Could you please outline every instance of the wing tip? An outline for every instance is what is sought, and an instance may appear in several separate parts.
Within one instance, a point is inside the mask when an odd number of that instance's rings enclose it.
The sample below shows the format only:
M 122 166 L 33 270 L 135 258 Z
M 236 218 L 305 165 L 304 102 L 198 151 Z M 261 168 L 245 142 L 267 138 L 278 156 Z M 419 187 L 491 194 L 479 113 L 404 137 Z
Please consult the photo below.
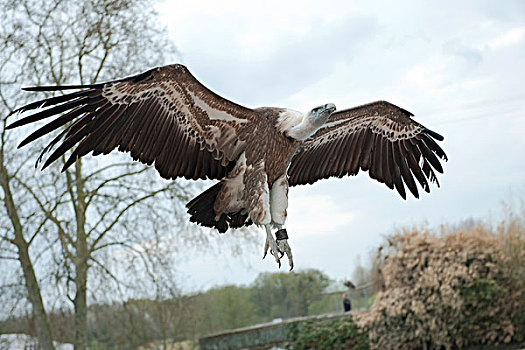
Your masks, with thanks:
M 67 85 L 56 85 L 40 86 L 36 86 L 22 87 L 21 90 L 26 91 L 32 92 L 53 91 L 67 90 L 78 89 L 84 89 L 98 87 L 99 87 L 105 84 L 103 83 L 100 83 L 96 84 L 89 84 Z
M 4 120 L 8 118 L 17 114 L 19 114 L 24 111 L 23 107 L 21 107 L 11 111 L 10 113 L 5 116 Z M 16 121 L 8 125 L 6 125 L 5 129 L 11 129 L 16 128 L 15 124 L 18 122 Z
M 29 86 L 27 87 L 22 87 L 21 90 L 26 91 L 32 92 L 45 91 L 52 91 L 61 90 L 60 88 L 62 87 L 58 86 Z
M 19 149 L 23 147 L 30 142 L 26 140 L 28 139 L 25 139 L 17 145 L 17 149 Z
M 443 141 L 444 140 L 444 136 L 427 128 L 425 128 L 425 132 L 431 136 L 435 139 L 439 141 Z
M 5 129 L 8 130 L 14 129 L 21 126 L 25 125 L 25 123 L 21 122 L 25 119 L 20 119 L 6 126 Z

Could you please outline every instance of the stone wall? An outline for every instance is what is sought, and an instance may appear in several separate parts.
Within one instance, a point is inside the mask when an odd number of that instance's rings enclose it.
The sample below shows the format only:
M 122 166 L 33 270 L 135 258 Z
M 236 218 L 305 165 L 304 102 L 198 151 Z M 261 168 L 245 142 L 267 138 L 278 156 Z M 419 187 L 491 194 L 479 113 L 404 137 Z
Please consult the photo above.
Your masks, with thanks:
M 293 318 L 278 322 L 272 322 L 234 330 L 226 331 L 199 339 L 200 350 L 214 350 L 255 349 L 262 349 L 269 348 L 274 345 L 278 345 L 295 339 L 302 326 L 305 321 L 321 321 L 347 317 L 351 314 L 334 313 L 317 316 Z

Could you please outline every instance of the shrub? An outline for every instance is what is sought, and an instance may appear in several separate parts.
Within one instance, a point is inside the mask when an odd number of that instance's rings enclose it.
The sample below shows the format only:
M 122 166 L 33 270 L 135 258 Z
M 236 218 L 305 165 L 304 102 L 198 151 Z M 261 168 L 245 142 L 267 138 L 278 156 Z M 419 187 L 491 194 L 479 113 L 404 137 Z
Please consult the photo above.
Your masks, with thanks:
M 289 345 L 289 348 L 294 350 L 311 349 L 341 349 L 364 350 L 369 349 L 368 342 L 368 335 L 366 331 L 362 331 L 354 322 L 352 317 L 346 317 L 333 320 L 321 321 L 309 321 L 304 324 L 299 332 L 296 340 Z
M 525 247 L 522 228 L 510 233 L 504 230 L 496 234 L 482 227 L 476 227 L 469 231 L 439 236 L 426 232 L 411 232 L 395 235 L 389 239 L 389 246 L 384 248 L 383 268 L 384 290 L 379 293 L 369 315 L 358 320 L 361 326 L 369 330 L 371 347 L 382 349 L 448 349 L 483 344 L 499 344 L 523 340 L 524 290 L 523 278 Z M 521 258 L 521 265 L 515 262 Z

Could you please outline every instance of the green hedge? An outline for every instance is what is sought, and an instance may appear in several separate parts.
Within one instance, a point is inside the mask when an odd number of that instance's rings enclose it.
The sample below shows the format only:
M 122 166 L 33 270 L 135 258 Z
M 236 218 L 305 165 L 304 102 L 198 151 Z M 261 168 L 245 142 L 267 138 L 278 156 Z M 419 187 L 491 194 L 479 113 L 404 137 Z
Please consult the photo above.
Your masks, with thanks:
M 368 340 L 368 333 L 360 330 L 351 317 L 347 318 L 316 322 L 310 321 L 305 322 L 298 334 L 296 340 L 289 344 L 288 348 L 293 350 L 310 349 L 341 349 L 364 350 L 369 349 Z

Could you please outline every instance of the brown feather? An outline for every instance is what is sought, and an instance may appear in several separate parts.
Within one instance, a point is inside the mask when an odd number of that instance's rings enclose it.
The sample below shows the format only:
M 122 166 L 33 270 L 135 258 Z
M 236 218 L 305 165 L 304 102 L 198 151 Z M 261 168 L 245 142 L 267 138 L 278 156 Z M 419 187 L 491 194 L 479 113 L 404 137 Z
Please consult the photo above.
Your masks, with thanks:
M 403 148 L 398 140 L 393 144 L 396 157 L 396 162 L 400 168 L 400 172 L 405 184 L 406 184 L 410 191 L 414 196 L 415 198 L 419 198 L 417 187 L 409 168 L 406 162 L 406 157 Z
M 439 145 L 429 136 L 425 134 L 422 134 L 422 139 L 429 149 L 436 153 L 441 159 L 448 160 L 447 156 L 446 155 Z
M 22 147 L 27 144 L 59 128 L 77 117 L 90 110 L 90 106 L 79 106 L 49 123 L 38 129 L 31 134 L 22 141 L 18 146 L 18 148 Z
M 320 179 L 332 176 L 355 175 L 360 169 L 368 172 L 370 177 L 384 183 L 391 189 L 396 189 L 402 197 L 406 198 L 405 184 L 416 198 L 419 195 L 414 176 L 427 192 L 429 189 L 426 177 L 436 180 L 431 166 L 439 172 L 443 169 L 437 157 L 446 160 L 446 155 L 434 139 L 443 140 L 442 136 L 428 129 L 411 119 L 412 113 L 384 101 L 378 101 L 372 103 L 332 113 L 328 122 L 313 135 L 294 156 L 288 172 L 291 186 L 303 183 L 303 174 L 308 173 L 307 182 L 312 183 Z M 324 166 L 312 175 L 309 165 L 319 159 L 317 150 L 328 144 L 338 145 L 329 150 L 337 153 L 332 163 L 322 160 Z M 421 157 L 428 163 L 424 170 L 418 165 Z
M 312 153 L 311 159 L 304 165 L 304 169 L 301 175 L 304 180 L 303 184 L 304 183 L 309 183 L 309 184 L 313 183 L 315 178 L 313 175 L 316 169 L 318 162 L 322 159 L 322 155 L 318 147 Z
M 98 137 L 94 137 L 93 146 L 93 155 L 98 155 L 103 153 L 106 149 L 106 144 L 110 138 L 114 136 L 114 135 L 118 129 L 114 126 L 120 119 L 125 110 L 125 106 L 119 106 L 111 115 L 107 117 L 105 121 L 94 131 L 87 137 L 91 137 L 91 135 L 98 135 Z
M 52 105 L 56 105 L 60 103 L 72 100 L 78 97 L 92 97 L 100 95 L 99 91 L 93 90 L 84 90 L 66 94 L 52 97 L 40 100 L 26 105 L 13 111 L 9 116 L 18 113 L 24 112 L 29 110 L 47 107 Z M 5 128 L 7 129 L 11 128 L 16 126 L 9 126 Z
M 364 129 L 364 135 L 361 152 L 360 159 L 361 169 L 365 171 L 369 169 L 370 165 L 371 151 L 374 139 L 374 135 L 370 129 Z
M 387 147 L 388 153 L 388 158 L 390 170 L 391 170 L 392 178 L 393 183 L 396 189 L 403 199 L 406 199 L 406 194 L 403 183 L 401 179 L 401 176 L 399 168 L 397 164 L 396 163 L 393 145 L 390 141 L 388 148 Z
M 380 181 L 380 182 L 384 182 L 383 166 L 382 155 L 382 142 L 384 138 L 380 135 L 375 136 L 372 158 L 373 158 L 370 169 L 370 176 Z
M 365 129 L 358 131 L 354 141 L 353 142 L 353 147 L 352 151 L 353 155 L 350 165 L 348 169 L 348 174 L 353 175 L 357 174 L 357 173 L 359 169 L 359 162 L 360 156 L 362 149 L 360 145 L 362 144 L 362 140 L 364 137 L 364 133 Z
M 354 133 L 347 135 L 347 145 L 345 146 L 345 150 L 343 154 L 342 153 L 343 159 L 342 166 L 344 176 L 345 175 L 352 175 L 349 170 L 350 170 L 351 165 L 353 158 L 355 155 L 354 149 L 355 147 L 357 137 L 358 136 Z
M 70 101 L 57 106 L 52 107 L 20 119 L 9 125 L 6 129 L 10 129 L 18 127 L 57 115 L 58 115 L 69 110 L 82 105 L 86 102 L 90 101 L 97 100 L 96 98 L 92 99 L 85 97 L 81 97 L 81 98 Z
M 388 139 L 384 138 L 383 137 L 381 145 L 382 149 L 382 161 L 381 159 L 384 178 L 384 182 L 387 186 L 388 188 L 393 190 L 394 188 L 393 177 L 393 171 L 391 170 L 390 155 L 390 148 L 391 150 L 390 143 L 391 143 Z
M 325 175 L 326 178 L 331 172 L 331 167 L 334 162 L 334 159 L 337 154 L 335 152 L 335 142 L 330 142 L 321 147 L 319 154 L 320 159 L 317 164 L 316 171 L 313 177 L 316 178 L 322 178 L 324 173 Z
M 90 131 L 84 139 L 80 143 L 72 153 L 71 155 L 64 165 L 64 169 L 66 169 L 74 163 L 76 159 L 81 157 L 87 154 L 91 151 L 94 150 L 97 145 L 100 145 L 100 139 L 104 137 L 107 129 L 104 128 L 104 124 L 112 121 L 112 117 L 114 113 L 119 107 L 115 105 L 105 111 L 105 112 L 98 116 L 96 120 L 92 122 L 89 126 L 93 131 Z
M 345 175 L 346 175 L 345 167 L 346 159 L 347 159 L 349 154 L 348 150 L 350 145 L 350 140 L 349 142 L 350 135 L 346 134 L 342 139 L 340 147 L 338 163 L 336 170 L 336 176 L 341 177 Z
M 416 159 L 416 153 L 412 149 L 411 143 L 407 140 L 403 140 L 402 145 L 405 152 L 407 162 L 415 177 L 420 184 L 423 189 L 427 192 L 431 191 L 430 190 L 428 183 Z

